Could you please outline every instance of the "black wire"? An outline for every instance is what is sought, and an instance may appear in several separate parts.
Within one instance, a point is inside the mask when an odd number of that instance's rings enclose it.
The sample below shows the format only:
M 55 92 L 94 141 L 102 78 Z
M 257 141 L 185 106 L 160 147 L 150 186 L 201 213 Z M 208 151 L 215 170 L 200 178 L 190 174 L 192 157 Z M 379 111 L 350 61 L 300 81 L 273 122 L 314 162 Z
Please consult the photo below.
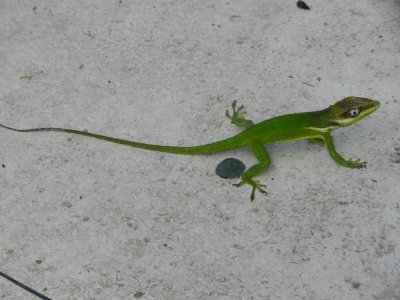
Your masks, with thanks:
M 0 276 L 4 277 L 5 278 L 13 283 L 31 293 L 39 298 L 43 299 L 44 300 L 51 300 L 51 298 L 49 298 L 38 292 L 20 282 L 11 277 L 6 274 L 2 272 L 0 272 Z

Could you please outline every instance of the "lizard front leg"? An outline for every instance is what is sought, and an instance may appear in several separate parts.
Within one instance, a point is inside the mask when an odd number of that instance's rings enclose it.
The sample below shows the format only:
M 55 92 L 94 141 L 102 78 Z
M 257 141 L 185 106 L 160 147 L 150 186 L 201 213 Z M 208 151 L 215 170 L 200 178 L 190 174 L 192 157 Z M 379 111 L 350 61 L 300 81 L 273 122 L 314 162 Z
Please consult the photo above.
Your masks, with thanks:
M 348 160 L 344 159 L 341 155 L 337 153 L 333 140 L 333 139 L 330 133 L 325 133 L 323 136 L 324 141 L 326 145 L 330 155 L 335 161 L 337 163 L 342 166 L 350 168 L 362 168 L 366 167 L 366 162 L 361 162 L 358 160 L 352 161 L 354 160 Z
M 233 185 L 239 187 L 245 184 L 249 184 L 252 188 L 251 196 L 250 198 L 252 202 L 255 198 L 255 191 L 257 190 L 264 194 L 268 193 L 262 188 L 266 188 L 258 181 L 253 179 L 253 177 L 259 174 L 269 167 L 271 161 L 267 152 L 263 144 L 260 141 L 256 140 L 250 142 L 250 147 L 255 156 L 259 162 L 259 163 L 251 167 L 242 175 L 240 183 Z

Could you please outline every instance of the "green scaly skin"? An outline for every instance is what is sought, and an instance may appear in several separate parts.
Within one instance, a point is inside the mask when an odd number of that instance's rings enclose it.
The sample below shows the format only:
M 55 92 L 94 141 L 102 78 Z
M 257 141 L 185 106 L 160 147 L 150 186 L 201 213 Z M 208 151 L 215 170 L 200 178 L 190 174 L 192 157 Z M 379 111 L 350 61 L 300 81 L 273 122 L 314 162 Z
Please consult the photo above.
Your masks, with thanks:
M 19 132 L 40 132 L 53 131 L 81 135 L 128 146 L 154 151 L 179 154 L 194 155 L 217 153 L 247 147 L 251 149 L 257 159 L 258 163 L 249 168 L 241 177 L 241 182 L 234 186 L 241 186 L 248 183 L 252 188 L 250 200 L 254 200 L 256 190 L 267 195 L 263 185 L 253 178 L 269 167 L 271 161 L 264 145 L 273 143 L 306 139 L 313 143 L 326 145 L 330 155 L 339 165 L 350 168 L 362 168 L 366 166 L 365 162 L 346 160 L 336 152 L 331 133 L 335 129 L 352 125 L 378 109 L 380 105 L 378 101 L 365 98 L 353 97 L 348 97 L 323 110 L 317 111 L 284 115 L 268 119 L 257 124 L 250 120 L 245 119 L 245 111 L 243 106 L 236 108 L 236 100 L 232 105 L 232 117 L 227 110 L 226 115 L 237 127 L 245 127 L 242 132 L 230 138 L 212 143 L 198 146 L 186 147 L 166 146 L 140 143 L 72 129 L 54 128 L 16 129 L 0 124 L 0 127 Z

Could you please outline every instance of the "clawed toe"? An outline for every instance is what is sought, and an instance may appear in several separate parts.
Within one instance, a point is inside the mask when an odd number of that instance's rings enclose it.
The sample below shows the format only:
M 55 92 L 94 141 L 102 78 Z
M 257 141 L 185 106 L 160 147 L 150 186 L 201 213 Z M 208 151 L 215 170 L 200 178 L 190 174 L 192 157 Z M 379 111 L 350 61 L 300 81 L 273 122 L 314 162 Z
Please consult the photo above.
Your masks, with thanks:
M 254 201 L 255 197 L 255 192 L 256 188 L 254 187 L 253 187 L 250 198 L 251 201 Z
M 266 195 L 268 194 L 267 191 L 264 190 L 260 188 L 258 188 L 259 192 Z
M 245 183 L 242 181 L 236 184 L 232 184 L 233 186 L 238 187 L 240 187 Z
M 365 168 L 367 164 L 365 161 L 363 162 L 360 161 L 360 159 L 350 159 L 348 162 L 350 163 L 349 167 L 356 168 Z
M 242 105 L 237 109 L 237 113 L 239 114 L 243 114 L 243 115 L 247 113 L 245 110 L 245 109 L 244 105 Z
M 237 100 L 235 100 L 231 103 L 233 104 L 231 105 L 234 112 L 236 110 Z

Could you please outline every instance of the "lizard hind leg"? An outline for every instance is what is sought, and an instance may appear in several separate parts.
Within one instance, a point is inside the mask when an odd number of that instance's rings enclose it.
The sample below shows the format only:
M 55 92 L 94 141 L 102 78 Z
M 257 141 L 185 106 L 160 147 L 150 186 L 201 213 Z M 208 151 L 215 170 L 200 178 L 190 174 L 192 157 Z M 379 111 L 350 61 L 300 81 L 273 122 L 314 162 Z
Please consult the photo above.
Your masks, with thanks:
M 269 167 L 271 161 L 268 154 L 264 146 L 261 142 L 257 141 L 251 141 L 250 147 L 255 156 L 259 162 L 251 167 L 243 174 L 241 178 L 241 182 L 237 184 L 234 184 L 234 186 L 239 187 L 245 184 L 248 184 L 253 187 L 250 198 L 252 202 L 255 198 L 255 193 L 257 189 L 261 193 L 266 194 L 268 193 L 264 190 L 265 186 L 261 184 L 258 180 L 254 180 L 253 177 L 259 174 Z
M 237 108 L 237 100 L 235 100 L 232 104 L 232 117 L 230 114 L 228 110 L 227 109 L 225 114 L 231 121 L 231 123 L 239 127 L 243 127 L 246 129 L 250 127 L 254 126 L 254 122 L 245 118 L 246 113 L 245 109 L 243 105 Z

